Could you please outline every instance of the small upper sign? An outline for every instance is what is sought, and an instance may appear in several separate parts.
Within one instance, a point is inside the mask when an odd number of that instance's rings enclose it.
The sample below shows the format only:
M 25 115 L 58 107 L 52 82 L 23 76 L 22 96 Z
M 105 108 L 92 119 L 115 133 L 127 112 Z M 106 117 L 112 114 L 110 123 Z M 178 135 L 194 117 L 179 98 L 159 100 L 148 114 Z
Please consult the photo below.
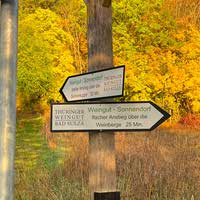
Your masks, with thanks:
M 111 68 L 103 70 L 92 72 L 87 73 L 68 77 L 63 85 L 60 90 L 60 92 L 66 101 L 77 101 L 93 99 L 107 98 L 123 96 L 124 80 L 124 76 L 125 66 L 118 66 L 120 67 Z

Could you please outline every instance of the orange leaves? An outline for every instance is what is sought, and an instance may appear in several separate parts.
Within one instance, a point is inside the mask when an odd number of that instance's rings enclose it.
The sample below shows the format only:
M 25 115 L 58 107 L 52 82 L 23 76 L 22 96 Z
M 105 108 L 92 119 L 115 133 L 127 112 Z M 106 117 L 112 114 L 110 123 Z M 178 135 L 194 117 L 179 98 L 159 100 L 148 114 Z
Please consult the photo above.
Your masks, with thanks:
M 174 47 L 170 49 L 166 50 L 160 48 L 156 48 L 148 54 L 138 53 L 133 55 L 130 59 L 132 66 L 127 66 L 127 77 L 128 79 L 126 83 L 128 85 L 127 89 L 130 91 L 129 95 L 128 99 L 135 100 L 148 100 L 150 99 L 157 102 L 162 105 L 165 109 L 173 111 L 173 116 L 177 116 L 186 112 L 189 110 L 191 112 L 200 112 L 200 96 L 198 90 L 200 87 L 200 83 L 199 79 L 200 75 L 199 68 L 200 62 L 199 57 L 200 59 L 199 51 L 200 53 L 200 43 L 194 43 L 193 40 L 195 38 L 190 38 L 190 40 L 184 43 L 179 47 Z M 197 41 L 199 39 L 195 33 Z M 192 37 L 192 34 L 189 36 Z M 183 35 L 185 34 L 183 31 Z

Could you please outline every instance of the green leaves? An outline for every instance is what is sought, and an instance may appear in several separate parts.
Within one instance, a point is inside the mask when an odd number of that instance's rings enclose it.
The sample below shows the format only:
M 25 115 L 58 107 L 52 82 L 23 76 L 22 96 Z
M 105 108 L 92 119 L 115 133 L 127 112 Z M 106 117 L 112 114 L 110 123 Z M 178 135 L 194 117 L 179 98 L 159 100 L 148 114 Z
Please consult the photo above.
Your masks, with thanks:
M 162 1 L 160 0 L 150 1 L 152 0 L 143 1 L 139 0 L 135 1 L 127 0 L 122 0 L 116 3 L 113 3 L 113 8 L 114 17 L 113 15 L 114 26 L 113 30 L 114 34 L 114 39 L 116 36 L 116 40 L 120 37 L 121 41 L 124 41 L 120 44 L 128 43 L 130 47 L 129 50 L 141 52 L 147 52 L 153 49 L 154 47 L 167 48 L 176 41 L 171 37 L 176 30 L 176 26 L 175 22 L 171 16 L 167 12 L 162 9 Z M 118 44 L 116 48 L 120 48 Z M 115 40 L 114 43 L 115 46 Z M 125 48 L 128 49 L 128 47 Z
M 22 94 L 21 96 L 23 103 L 27 104 L 31 104 L 31 102 L 34 104 L 41 101 L 41 99 L 46 99 L 48 102 L 48 99 L 56 100 L 54 93 L 55 92 L 52 88 L 58 89 L 64 79 L 65 73 L 61 73 L 60 71 L 64 71 L 71 73 L 74 71 L 72 64 L 73 63 L 73 59 L 69 50 L 66 49 L 67 45 L 71 44 L 73 39 L 72 36 L 64 31 L 61 25 L 61 18 L 50 10 L 42 9 L 39 8 L 32 14 L 27 15 L 24 19 L 20 21 L 19 26 L 19 44 L 18 77 L 18 92 Z

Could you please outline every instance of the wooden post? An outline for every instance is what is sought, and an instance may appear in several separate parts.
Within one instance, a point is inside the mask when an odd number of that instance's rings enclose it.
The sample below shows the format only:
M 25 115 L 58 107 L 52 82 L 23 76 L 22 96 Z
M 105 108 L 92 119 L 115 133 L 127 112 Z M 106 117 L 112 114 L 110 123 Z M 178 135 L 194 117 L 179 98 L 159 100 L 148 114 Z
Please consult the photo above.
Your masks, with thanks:
M 14 163 L 15 141 L 16 119 L 16 78 L 17 46 L 17 35 L 18 29 L 17 25 L 18 17 L 18 0 L 1 0 L 1 12 L 0 21 L 1 19 L 0 28 L 0 200 L 10 200 L 14 199 Z
M 87 6 L 88 16 L 88 58 L 89 72 L 93 71 L 113 67 L 113 61 L 112 38 L 112 12 L 111 3 L 104 3 L 110 1 L 100 0 L 84 0 Z M 116 192 L 116 172 L 115 149 L 115 143 L 114 132 L 90 132 L 89 135 L 89 180 L 90 196 L 90 200 L 94 200 L 94 192 L 103 193 Z M 115 200 L 112 198 L 105 198 L 109 200 Z

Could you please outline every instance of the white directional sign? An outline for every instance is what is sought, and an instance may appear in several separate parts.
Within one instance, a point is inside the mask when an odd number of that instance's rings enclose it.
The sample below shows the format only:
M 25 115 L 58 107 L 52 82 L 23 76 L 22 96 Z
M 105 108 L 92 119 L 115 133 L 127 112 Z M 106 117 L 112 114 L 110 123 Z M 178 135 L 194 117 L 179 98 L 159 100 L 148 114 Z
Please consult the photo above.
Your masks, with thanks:
M 121 67 L 117 67 L 89 73 L 73 76 L 68 77 L 63 85 L 60 90 L 60 92 L 67 102 L 68 101 L 76 101 L 93 99 L 97 99 L 101 98 L 122 96 L 123 94 L 124 78 L 124 74 L 125 66 L 119 66 Z
M 119 103 L 107 102 L 105 103 L 99 103 L 63 104 L 52 104 L 51 109 L 51 131 L 57 132 L 64 131 L 99 131 L 131 131 L 141 131 L 152 130 L 158 126 L 163 122 L 171 116 L 162 109 L 155 104 L 151 102 L 137 102 Z

